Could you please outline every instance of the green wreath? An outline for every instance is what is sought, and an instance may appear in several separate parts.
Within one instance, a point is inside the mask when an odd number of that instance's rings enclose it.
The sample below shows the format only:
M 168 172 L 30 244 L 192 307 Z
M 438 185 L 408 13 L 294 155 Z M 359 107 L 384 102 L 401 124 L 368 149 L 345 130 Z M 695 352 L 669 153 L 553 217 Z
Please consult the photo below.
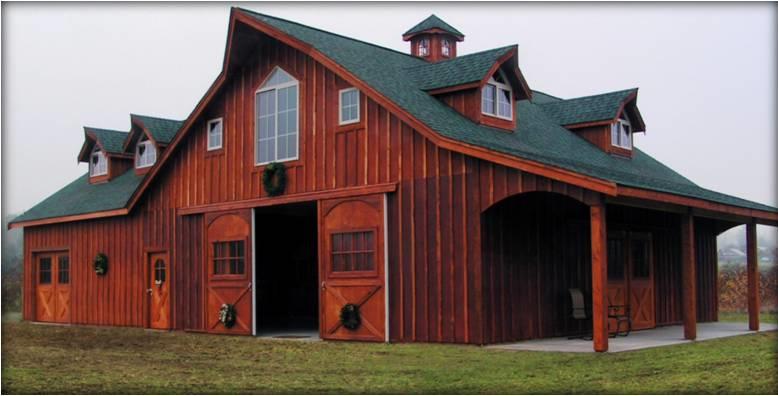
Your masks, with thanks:
M 281 163 L 272 162 L 265 167 L 262 174 L 262 182 L 265 190 L 269 196 L 276 196 L 282 194 L 285 190 L 287 180 L 286 169 L 285 165 Z
M 236 311 L 233 305 L 224 303 L 221 307 L 219 313 L 219 321 L 228 329 L 233 327 L 235 323 L 236 319 Z
M 93 266 L 94 270 L 97 275 L 106 275 L 108 268 L 108 260 L 107 256 L 103 253 L 98 253 L 94 260 Z
M 349 330 L 355 330 L 360 327 L 361 321 L 361 317 L 359 309 L 359 306 L 350 303 L 343 306 L 340 313 L 340 320 L 343 327 Z

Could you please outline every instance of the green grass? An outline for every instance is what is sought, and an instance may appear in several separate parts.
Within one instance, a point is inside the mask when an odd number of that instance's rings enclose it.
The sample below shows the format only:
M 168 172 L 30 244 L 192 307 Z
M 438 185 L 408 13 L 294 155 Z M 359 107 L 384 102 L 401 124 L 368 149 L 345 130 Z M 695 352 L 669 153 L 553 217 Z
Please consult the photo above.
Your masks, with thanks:
M 748 312 L 719 312 L 719 321 L 724 322 L 739 322 L 748 323 Z M 760 323 L 778 323 L 778 312 L 760 312 Z
M 776 372 L 778 334 L 773 332 L 615 354 L 580 354 L 502 351 L 470 346 L 424 344 L 381 344 L 330 342 L 271 341 L 248 337 L 219 336 L 179 332 L 167 333 L 128 328 L 64 327 L 5 321 L 2 326 L 2 393 L 385 393 L 774 393 L 778 391 Z

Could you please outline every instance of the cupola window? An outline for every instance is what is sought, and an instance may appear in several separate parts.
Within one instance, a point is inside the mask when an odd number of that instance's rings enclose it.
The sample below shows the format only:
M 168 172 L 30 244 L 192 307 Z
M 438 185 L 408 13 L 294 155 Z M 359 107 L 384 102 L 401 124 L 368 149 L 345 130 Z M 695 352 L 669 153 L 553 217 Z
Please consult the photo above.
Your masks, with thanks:
M 424 57 L 428 56 L 430 51 L 430 42 L 428 38 L 424 38 L 418 41 L 418 55 Z
M 108 166 L 107 159 L 103 151 L 96 146 L 95 147 L 90 156 L 89 168 L 90 172 L 90 176 L 99 176 L 107 174 L 107 168 Z
M 136 168 L 144 168 L 152 166 L 156 160 L 156 149 L 152 141 L 144 134 L 139 141 L 136 147 Z
M 501 71 L 498 71 L 485 85 L 482 90 L 482 113 L 488 115 L 509 120 L 513 119 L 512 91 Z
M 622 112 L 618 119 L 611 126 L 611 141 L 612 145 L 618 147 L 630 150 L 632 149 L 632 126 L 627 116 Z
M 451 55 L 451 44 L 449 40 L 447 39 L 442 39 L 441 44 L 441 51 L 442 55 L 446 57 L 450 57 Z
M 276 67 L 272 74 L 256 93 L 256 104 L 255 164 L 261 165 L 276 161 L 285 161 L 297 159 L 298 155 L 298 101 L 299 82 L 290 75 L 280 68 Z

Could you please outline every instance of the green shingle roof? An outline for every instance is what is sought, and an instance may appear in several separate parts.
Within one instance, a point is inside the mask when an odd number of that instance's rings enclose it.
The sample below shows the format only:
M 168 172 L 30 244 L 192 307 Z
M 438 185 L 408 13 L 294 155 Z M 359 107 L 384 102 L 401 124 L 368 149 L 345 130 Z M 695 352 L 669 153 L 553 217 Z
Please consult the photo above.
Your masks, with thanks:
M 637 92 L 637 88 L 564 100 L 551 101 L 540 104 L 543 110 L 547 114 L 561 125 L 571 125 L 581 123 L 615 119 L 622 103 L 629 96 Z
M 108 183 L 89 184 L 89 173 L 85 174 L 58 191 L 12 221 L 19 222 L 74 215 L 124 208 L 131 195 L 137 188 L 143 178 L 131 169 Z
M 183 121 L 174 120 L 142 115 L 131 114 L 131 117 L 135 118 L 142 122 L 144 126 L 148 129 L 155 141 L 159 143 L 166 144 L 172 141 L 177 132 L 183 124 Z
M 314 47 L 433 130 L 447 138 L 616 183 L 620 185 L 675 194 L 740 207 L 777 212 L 776 208 L 702 188 L 637 148 L 633 149 L 633 159 L 627 159 L 609 155 L 563 127 L 571 119 L 613 119 L 613 105 L 634 89 L 589 97 L 564 100 L 538 91 L 534 92 L 533 101 L 523 100 L 515 104 L 518 120 L 516 133 L 508 133 L 475 123 L 425 92 L 426 87 L 470 79 L 486 62 L 509 47 L 504 47 L 463 57 L 462 69 L 453 66 L 454 62 L 439 68 L 426 69 L 429 64 L 425 61 L 407 54 L 285 20 L 243 10 L 248 15 Z M 107 183 L 90 185 L 86 174 L 18 217 L 16 222 L 123 208 L 143 178 L 131 170 Z M 164 142 L 170 142 L 182 122 L 137 115 L 143 118 L 143 123 Z M 429 75 L 429 69 L 444 74 L 462 72 L 466 77 Z M 590 103 L 594 109 L 586 108 Z
M 437 15 L 432 14 L 424 20 L 413 27 L 403 34 L 403 36 L 406 36 L 432 29 L 439 29 L 445 31 L 461 38 L 465 35 L 441 19 L 436 16 Z
M 455 86 L 482 80 L 497 61 L 517 46 L 507 46 L 462 56 L 439 62 L 413 66 L 406 69 L 415 81 L 418 89 L 429 90 Z
M 128 133 L 126 132 L 89 127 L 84 127 L 85 133 L 90 133 L 95 136 L 104 150 L 110 153 L 119 154 L 123 153 L 123 145 Z

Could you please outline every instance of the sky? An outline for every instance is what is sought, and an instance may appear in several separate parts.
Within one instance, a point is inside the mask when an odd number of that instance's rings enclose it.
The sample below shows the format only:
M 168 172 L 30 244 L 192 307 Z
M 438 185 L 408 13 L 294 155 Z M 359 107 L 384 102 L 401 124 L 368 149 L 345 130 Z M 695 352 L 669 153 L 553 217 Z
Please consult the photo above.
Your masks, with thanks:
M 410 48 L 400 35 L 433 12 L 466 35 L 457 48 L 460 55 L 511 44 L 519 44 L 519 65 L 531 88 L 567 99 L 639 86 L 638 104 L 648 131 L 635 137 L 635 145 L 703 187 L 776 206 L 776 4 L 766 3 L 734 4 L 601 3 L 595 4 L 413 3 L 239 3 L 241 7 L 295 21 L 406 52 Z M 184 120 L 220 71 L 225 47 L 230 3 L 128 3 L 98 4 L 4 3 L 2 7 L 2 201 L 4 214 L 24 211 L 87 171 L 87 164 L 78 164 L 76 158 L 83 141 L 83 126 L 129 130 L 129 112 Z

